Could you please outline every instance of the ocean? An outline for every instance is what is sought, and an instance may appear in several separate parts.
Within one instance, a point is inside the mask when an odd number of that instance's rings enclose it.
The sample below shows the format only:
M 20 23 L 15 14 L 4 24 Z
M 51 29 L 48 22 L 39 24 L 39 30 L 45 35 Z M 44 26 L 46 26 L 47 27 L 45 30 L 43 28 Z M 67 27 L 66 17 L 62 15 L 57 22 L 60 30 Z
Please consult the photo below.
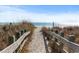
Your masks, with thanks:
M 53 27 L 53 23 L 41 23 L 35 22 L 37 23 L 32 23 L 34 26 L 39 27 Z M 57 24 L 54 24 L 54 26 L 57 26 Z

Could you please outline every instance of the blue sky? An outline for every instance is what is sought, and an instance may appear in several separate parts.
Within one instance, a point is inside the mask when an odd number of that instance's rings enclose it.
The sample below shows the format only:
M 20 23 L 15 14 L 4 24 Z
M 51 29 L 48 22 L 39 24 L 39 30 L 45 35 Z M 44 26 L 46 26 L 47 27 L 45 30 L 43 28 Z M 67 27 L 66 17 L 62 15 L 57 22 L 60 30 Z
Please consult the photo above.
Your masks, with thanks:
M 53 21 L 59 23 L 67 25 L 71 25 L 76 24 L 74 25 L 79 25 L 79 5 L 3 5 L 1 6 L 0 7 L 0 22 L 19 22 L 23 20 L 25 20 L 33 22 L 48 22 L 52 23 Z
M 14 6 L 12 7 L 17 7 L 26 11 L 38 13 L 60 13 L 71 12 L 75 12 L 79 11 L 79 6 L 77 5 L 26 5 L 28 6 L 24 5 L 20 5 L 22 6 Z

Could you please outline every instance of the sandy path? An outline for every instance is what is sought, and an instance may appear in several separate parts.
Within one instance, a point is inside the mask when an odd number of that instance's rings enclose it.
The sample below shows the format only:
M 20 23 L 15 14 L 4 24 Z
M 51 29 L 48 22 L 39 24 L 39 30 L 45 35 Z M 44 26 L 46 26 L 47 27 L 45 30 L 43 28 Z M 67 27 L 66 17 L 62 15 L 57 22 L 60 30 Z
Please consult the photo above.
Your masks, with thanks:
M 40 33 L 41 28 L 36 28 L 38 29 L 35 29 L 33 34 L 32 37 L 32 41 L 29 43 L 28 48 L 28 53 L 45 53 L 46 52 L 45 49 L 43 36 L 41 32 Z

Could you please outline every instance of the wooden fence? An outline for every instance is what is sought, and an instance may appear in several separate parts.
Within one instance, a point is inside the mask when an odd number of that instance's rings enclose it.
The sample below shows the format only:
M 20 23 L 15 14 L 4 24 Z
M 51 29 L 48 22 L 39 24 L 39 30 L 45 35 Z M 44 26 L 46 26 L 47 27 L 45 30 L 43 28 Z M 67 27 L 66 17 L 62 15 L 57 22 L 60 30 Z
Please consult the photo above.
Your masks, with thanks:
M 57 53 L 64 53 L 62 52 L 69 53 L 79 53 L 79 44 L 75 44 L 77 43 L 72 42 L 67 39 L 63 37 L 58 34 L 54 33 L 56 32 L 47 31 L 43 31 L 43 35 L 47 40 L 48 38 L 48 41 L 52 41 L 52 48 L 53 52 L 57 52 L 55 53 L 59 52 Z M 49 43 L 50 43 L 51 42 L 49 42 Z
M 19 39 L 7 47 L 0 52 L 3 53 L 12 53 L 16 52 L 17 48 L 18 50 L 20 46 L 23 42 L 25 38 L 28 38 L 26 37 L 30 34 L 30 30 L 29 32 L 24 33 Z

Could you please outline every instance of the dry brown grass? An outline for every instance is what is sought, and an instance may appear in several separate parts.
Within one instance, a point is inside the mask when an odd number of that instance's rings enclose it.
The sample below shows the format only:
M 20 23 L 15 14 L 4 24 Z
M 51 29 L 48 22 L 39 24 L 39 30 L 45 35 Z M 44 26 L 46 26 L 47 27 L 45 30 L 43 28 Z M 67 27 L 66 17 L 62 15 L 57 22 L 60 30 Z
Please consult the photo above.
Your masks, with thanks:
M 8 37 L 14 35 L 15 35 L 16 32 L 22 30 L 23 29 L 30 30 L 32 32 L 34 30 L 34 26 L 30 23 L 26 22 L 22 22 L 22 23 L 15 24 L 5 25 L 1 25 L 0 28 L 0 50 L 1 50 L 7 47 L 9 43 L 8 42 Z
M 65 34 L 65 37 L 69 35 L 70 34 L 71 34 L 75 35 L 75 39 L 76 37 L 75 42 L 78 43 L 79 43 L 79 27 L 73 26 L 75 27 L 66 27 L 63 29 Z
M 21 53 L 28 53 L 29 50 L 28 49 L 29 44 L 32 40 L 31 37 L 33 33 L 32 31 L 31 33 L 28 37 L 28 39 L 25 43 L 21 51 Z M 27 39 L 26 37 L 25 39 Z

